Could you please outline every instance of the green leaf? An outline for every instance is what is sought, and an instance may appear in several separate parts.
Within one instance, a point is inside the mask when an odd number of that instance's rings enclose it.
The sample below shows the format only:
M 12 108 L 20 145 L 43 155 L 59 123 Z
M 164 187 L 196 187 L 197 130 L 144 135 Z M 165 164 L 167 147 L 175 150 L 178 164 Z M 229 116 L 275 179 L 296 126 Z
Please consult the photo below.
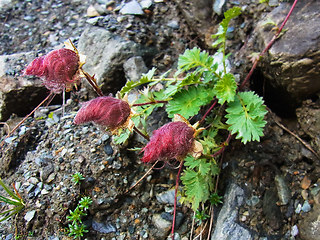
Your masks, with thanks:
M 192 209 L 194 210 L 198 209 L 200 203 L 203 202 L 207 201 L 209 197 L 209 190 L 208 185 L 206 181 L 206 176 L 201 175 L 200 173 L 196 172 L 191 169 L 186 169 L 181 177 L 181 179 L 184 185 L 185 189 L 185 193 L 187 196 L 187 200 L 192 203 Z
M 226 37 L 228 26 L 231 20 L 241 14 L 241 8 L 237 7 L 233 7 L 225 12 L 224 14 L 224 18 L 220 24 L 218 30 L 218 32 L 212 36 L 214 39 L 217 38 L 215 42 L 213 43 L 213 47 L 217 47 L 220 46 L 218 51 L 224 51 L 225 47 Z
M 120 145 L 121 144 L 122 144 L 128 140 L 130 136 L 131 132 L 127 129 L 126 129 L 123 131 L 118 135 L 113 135 L 113 139 L 115 143 Z
M 229 102 L 233 101 L 236 93 L 237 86 L 234 75 L 230 73 L 226 73 L 222 78 L 218 80 L 214 87 L 214 91 L 219 103 L 222 104 L 225 102 Z
M 232 134 L 237 133 L 236 138 L 241 140 L 245 145 L 249 141 L 260 141 L 260 137 L 263 136 L 263 129 L 266 123 L 263 119 L 267 112 L 264 104 L 262 98 L 255 94 L 255 93 L 251 91 L 249 92 L 242 92 L 238 94 L 234 101 L 229 103 L 226 110 L 228 113 L 226 116 L 227 120 L 227 124 L 231 125 L 227 128 L 230 130 Z
M 202 106 L 207 105 L 213 98 L 213 91 L 212 89 L 201 86 L 195 87 L 197 86 L 191 86 L 187 89 L 189 90 L 183 89 L 174 95 L 172 100 L 169 101 L 166 107 L 166 111 L 171 119 L 175 114 L 179 114 L 186 118 L 188 118 L 197 114 Z
M 187 71 L 193 68 L 200 67 L 210 70 L 213 64 L 213 57 L 208 55 L 208 53 L 204 51 L 201 52 L 199 48 L 194 47 L 193 49 L 187 49 L 184 53 L 184 54 L 179 56 L 178 65 L 178 69 L 180 69 L 184 71 Z
M 155 73 L 156 69 L 157 68 L 152 68 L 152 69 L 148 71 L 148 73 L 142 75 L 141 79 L 138 81 L 127 81 L 126 85 L 122 88 L 120 92 L 122 96 L 126 93 L 127 93 L 134 88 L 140 86 L 140 85 L 148 83 L 154 81 L 153 79 L 152 79 Z

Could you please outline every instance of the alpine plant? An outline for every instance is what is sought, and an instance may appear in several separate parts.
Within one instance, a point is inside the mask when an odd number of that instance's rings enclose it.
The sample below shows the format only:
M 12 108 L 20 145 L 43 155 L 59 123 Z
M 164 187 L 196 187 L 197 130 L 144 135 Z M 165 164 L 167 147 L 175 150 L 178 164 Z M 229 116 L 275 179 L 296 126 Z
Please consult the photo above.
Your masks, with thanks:
M 74 119 L 74 124 L 80 124 L 89 122 L 93 122 L 99 125 L 107 128 L 113 132 L 121 128 L 129 128 L 130 122 L 131 109 L 129 105 L 126 101 L 119 99 L 107 96 L 99 97 L 84 103 Z
M 154 162 L 158 160 L 164 161 L 168 161 L 174 159 L 180 161 L 189 153 L 193 155 L 197 155 L 202 151 L 202 147 L 200 143 L 195 140 L 195 136 L 199 131 L 195 130 L 186 120 L 179 116 L 180 119 L 173 122 L 168 123 L 153 132 L 153 134 L 150 140 L 147 145 L 143 149 L 144 155 L 141 161 L 146 163 L 150 163 Z
M 76 84 L 80 79 L 80 68 L 83 64 L 80 62 L 80 58 L 79 54 L 75 51 L 65 48 L 54 50 L 45 55 L 37 58 L 32 61 L 27 67 L 24 72 L 24 75 L 33 75 L 38 77 L 42 79 L 45 87 L 54 93 L 58 94 L 66 90 L 70 90 L 73 84 Z

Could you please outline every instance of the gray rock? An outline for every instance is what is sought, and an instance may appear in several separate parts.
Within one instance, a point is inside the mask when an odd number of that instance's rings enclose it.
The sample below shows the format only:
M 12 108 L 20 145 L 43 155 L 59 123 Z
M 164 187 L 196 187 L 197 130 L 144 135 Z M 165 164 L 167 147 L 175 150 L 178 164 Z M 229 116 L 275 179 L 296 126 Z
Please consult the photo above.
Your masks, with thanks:
M 213 9 L 216 14 L 221 15 L 223 14 L 225 6 L 226 6 L 227 1 L 225 0 L 215 0 L 213 5 Z
M 165 204 L 169 204 L 174 205 L 174 199 L 175 193 L 175 189 L 171 189 L 169 190 L 156 195 L 156 198 L 158 202 Z M 178 195 L 177 203 L 179 204 L 178 202 L 180 198 Z
M 140 5 L 142 8 L 143 9 L 147 9 L 151 7 L 153 3 L 152 0 L 142 0 L 141 2 L 140 0 Z
M 178 30 L 180 28 L 179 24 L 177 20 L 170 20 L 172 21 L 168 22 L 167 26 L 173 29 Z
M 211 22 L 213 12 L 212 5 L 212 0 L 174 0 L 177 2 L 178 6 L 182 13 L 186 21 L 192 30 L 196 32 L 199 36 L 206 37 L 210 38 L 210 37 L 213 33 L 212 31 L 211 33 L 212 27 L 212 20 Z M 211 39 L 209 40 L 211 41 L 208 45 L 212 43 Z
M 152 221 L 153 223 L 158 230 L 157 233 L 158 233 L 158 237 L 161 237 L 162 240 L 169 232 L 170 231 L 172 222 L 167 220 L 163 218 L 162 218 L 160 214 L 155 214 L 154 216 L 153 214 Z
M 216 226 L 212 235 L 211 240 L 217 240 L 215 239 L 224 240 L 230 239 L 245 240 L 249 240 L 253 239 L 249 231 L 245 228 L 238 224 L 238 208 L 243 204 L 244 200 L 244 190 L 237 185 L 233 183 L 229 185 L 224 198 L 224 204 L 218 216 Z
M 143 15 L 144 13 L 141 6 L 136 0 L 133 0 L 128 3 L 127 3 L 121 8 L 120 13 L 126 15 Z
M 268 52 L 262 59 L 262 71 L 265 78 L 269 81 L 271 85 L 289 95 L 292 100 L 298 102 L 307 97 L 319 91 L 320 89 L 320 30 L 319 26 L 320 22 L 318 15 L 320 6 L 320 1 L 313 0 L 306 3 L 302 1 L 297 4 L 285 27 L 286 31 L 283 36 L 277 40 Z M 289 10 L 292 3 L 282 3 L 257 24 L 256 30 L 258 37 L 257 41 L 260 45 L 260 50 L 264 49 L 275 34 L 268 26 L 264 25 L 265 20 L 269 18 L 273 20 L 279 27 Z
M 279 201 L 281 205 L 287 205 L 289 202 L 291 198 L 291 192 L 287 182 L 285 181 L 284 177 L 280 175 L 276 175 L 275 178 L 275 183 L 277 190 Z
M 1 10 L 6 9 L 8 9 L 12 7 L 12 0 L 0 0 L 0 8 Z
M 32 51 L 27 53 L 23 53 L 8 55 L 4 55 L 0 56 L 0 121 L 4 121 L 8 119 L 12 113 L 15 113 L 22 116 L 27 114 L 37 105 L 41 102 L 47 94 L 47 91 L 43 85 L 41 80 L 37 78 L 23 77 L 22 74 L 25 67 L 35 58 L 35 54 Z
M 28 222 L 29 222 L 34 218 L 36 211 L 34 210 L 30 211 L 29 211 L 25 214 L 24 219 Z
M 115 226 L 110 223 L 102 223 L 94 221 L 92 221 L 92 227 L 95 231 L 99 231 L 97 232 L 108 234 L 106 233 L 116 232 L 116 230 L 117 230 Z
M 317 205 L 299 222 L 298 227 L 298 228 L 300 232 L 300 238 L 303 240 L 318 240 L 320 235 L 320 217 L 319 219 L 320 213 L 320 207 Z
M 127 60 L 123 65 L 124 70 L 127 80 L 134 81 L 138 81 L 141 77 L 142 74 L 147 72 L 148 70 L 148 69 L 145 64 L 142 57 L 140 56 L 135 56 L 137 57 L 132 57 Z
M 85 71 L 92 75 L 94 74 L 98 84 L 102 89 L 103 91 L 118 90 L 124 85 L 126 81 L 123 66 L 124 62 L 131 57 L 135 55 L 143 56 L 147 51 L 143 52 L 141 48 L 135 43 L 114 35 L 105 29 L 97 27 L 90 27 L 84 31 L 79 40 L 78 48 L 81 53 L 87 56 L 86 64 L 83 67 Z

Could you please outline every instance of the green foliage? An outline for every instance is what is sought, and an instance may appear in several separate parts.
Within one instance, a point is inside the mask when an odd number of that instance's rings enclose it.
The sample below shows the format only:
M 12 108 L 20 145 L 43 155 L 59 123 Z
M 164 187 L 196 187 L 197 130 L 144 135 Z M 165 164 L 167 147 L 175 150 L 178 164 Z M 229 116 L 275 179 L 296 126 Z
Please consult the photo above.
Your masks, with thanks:
M 25 206 L 25 205 L 22 198 L 21 197 L 18 193 L 19 192 L 14 192 L 9 189 L 2 180 L 0 177 L 0 185 L 10 197 L 0 196 L 0 202 L 3 202 L 13 206 L 13 208 L 11 208 L 0 213 L 1 218 L 0 221 L 1 222 L 6 220 L 12 216 L 20 212 Z
M 182 201 L 187 203 L 191 203 L 192 208 L 195 212 L 197 210 L 201 202 L 206 202 L 210 198 L 210 193 L 213 189 L 214 177 L 219 173 L 219 169 L 214 159 L 208 159 L 204 158 L 196 159 L 190 155 L 185 158 L 185 164 L 186 168 L 181 177 L 182 182 L 184 186 L 184 191 Z
M 177 70 L 173 78 L 166 78 L 168 72 L 159 77 L 154 77 L 155 69 L 151 70 L 136 82 L 129 81 L 121 91 L 121 95 L 130 92 L 133 88 L 145 85 L 133 107 L 135 114 L 132 119 L 137 127 L 145 134 L 147 118 L 159 107 L 164 107 L 169 117 L 173 118 L 176 113 L 187 119 L 191 119 L 195 122 L 201 119 L 201 123 L 205 130 L 197 136 L 197 141 L 201 143 L 203 150 L 202 155 L 197 159 L 189 155 L 184 160 L 185 168 L 181 176 L 183 186 L 181 202 L 188 203 L 195 212 L 199 223 L 207 218 L 207 210 L 204 203 L 216 205 L 222 202 L 215 188 L 215 180 L 220 171 L 219 167 L 214 158 L 230 142 L 224 138 L 231 132 L 244 143 L 255 140 L 259 141 L 266 123 L 263 119 L 266 113 L 266 109 L 261 98 L 252 92 L 238 92 L 238 87 L 233 74 L 227 71 L 226 64 L 226 35 L 230 21 L 241 13 L 240 8 L 235 7 L 225 12 L 225 19 L 220 23 L 218 31 L 213 37 L 215 41 L 213 45 L 223 54 L 222 62 L 218 62 L 214 55 L 196 48 L 188 49 L 179 57 Z M 131 134 L 127 129 L 116 138 L 116 143 L 125 142 Z M 166 105 L 158 102 L 167 101 Z M 162 87 L 155 88 L 156 83 Z M 151 103 L 147 105 L 142 103 Z
M 232 134 L 238 133 L 237 134 L 236 138 L 241 140 L 245 145 L 249 141 L 259 141 L 261 136 L 263 136 L 263 129 L 266 123 L 264 117 L 267 112 L 265 106 L 263 105 L 263 101 L 261 97 L 257 96 L 254 92 L 250 91 L 251 92 L 242 92 L 238 93 L 236 98 L 234 102 L 229 103 L 226 111 L 229 113 L 225 116 L 228 119 L 226 123 L 230 125 L 228 129 L 230 130 Z
M 219 51 L 224 52 L 225 50 L 226 36 L 228 27 L 231 20 L 232 19 L 240 15 L 241 13 L 241 9 L 238 7 L 233 7 L 225 12 L 224 14 L 224 18 L 220 24 L 218 30 L 218 32 L 212 36 L 215 40 L 216 37 L 216 41 L 213 43 L 213 47 L 219 47 L 218 50 Z
M 81 181 L 85 179 L 80 172 L 76 172 L 74 175 L 73 173 L 72 180 L 75 184 L 79 184 L 80 182 Z
M 83 237 L 84 233 L 88 232 L 85 225 L 82 222 L 82 218 L 88 214 L 84 211 L 86 211 L 92 203 L 92 199 L 89 197 L 85 197 L 81 198 L 77 206 L 74 211 L 69 210 L 69 215 L 67 216 L 67 220 L 72 223 L 69 224 L 67 229 L 68 235 L 74 237 L 74 239 L 78 239 L 82 237 Z
M 200 209 L 196 210 L 195 214 L 195 218 L 197 221 L 199 225 L 201 225 L 203 221 L 209 218 L 210 217 L 208 214 L 207 215 L 205 210 L 198 210 Z
M 215 85 L 214 87 L 214 91 L 219 103 L 222 104 L 225 102 L 232 102 L 236 93 L 237 86 L 234 75 L 230 73 L 227 73 L 220 79 L 218 81 Z
M 179 114 L 186 118 L 188 118 L 197 114 L 202 106 L 207 105 L 213 98 L 213 90 L 208 88 L 206 88 L 203 86 L 192 86 L 187 89 L 183 89 L 179 92 L 173 96 L 173 99 L 169 101 L 167 106 L 166 107 L 166 111 L 167 111 L 170 118 L 172 118 L 174 114 Z

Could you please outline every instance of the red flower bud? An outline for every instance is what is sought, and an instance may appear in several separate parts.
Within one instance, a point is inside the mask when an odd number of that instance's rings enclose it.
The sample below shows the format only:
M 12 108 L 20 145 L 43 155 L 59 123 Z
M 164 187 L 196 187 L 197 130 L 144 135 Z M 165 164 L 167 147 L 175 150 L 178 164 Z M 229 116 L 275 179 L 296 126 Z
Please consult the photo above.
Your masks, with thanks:
M 67 88 L 69 88 L 71 84 L 75 82 L 79 79 L 79 75 L 77 74 L 79 66 L 79 57 L 77 53 L 69 49 L 63 48 L 56 50 L 52 51 L 46 55 L 35 59 L 28 65 L 24 72 L 25 75 L 32 75 L 37 76 L 43 79 L 45 87 L 51 91 L 55 93 L 60 93 Z
M 74 120 L 74 124 L 79 124 L 87 122 L 93 122 L 99 125 L 106 127 L 111 130 L 117 129 L 127 121 L 130 115 L 131 111 L 130 107 L 128 103 L 122 100 L 111 97 L 99 97 L 84 103 L 80 110 L 78 112 Z
M 141 162 L 153 162 L 157 160 L 166 160 L 175 159 L 179 160 L 179 158 L 186 156 L 188 152 L 192 151 L 194 140 L 194 129 L 186 124 L 188 123 L 178 121 L 169 123 L 154 131 L 152 136 L 148 144 L 143 148 L 144 154 Z

